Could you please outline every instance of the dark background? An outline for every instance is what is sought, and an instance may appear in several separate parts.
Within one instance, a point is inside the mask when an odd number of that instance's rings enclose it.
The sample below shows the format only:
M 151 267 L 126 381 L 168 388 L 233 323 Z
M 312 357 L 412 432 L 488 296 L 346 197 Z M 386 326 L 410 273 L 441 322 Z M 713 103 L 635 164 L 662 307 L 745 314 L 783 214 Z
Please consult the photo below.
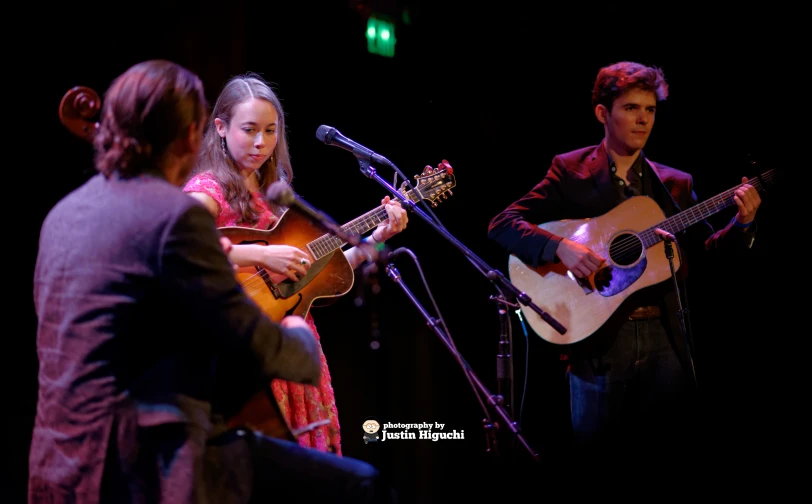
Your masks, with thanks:
M 772 20 L 793 18 L 791 12 L 738 11 L 734 17 L 642 4 L 606 2 L 600 7 L 568 4 L 545 8 L 514 4 L 413 1 L 207 2 L 139 2 L 114 14 L 94 3 L 64 4 L 40 11 L 10 50 L 24 59 L 20 81 L 42 89 L 30 100 L 14 91 L 6 97 L 12 106 L 23 106 L 34 125 L 20 137 L 33 143 L 20 162 L 31 167 L 11 195 L 31 202 L 15 213 L 24 219 L 14 236 L 16 303 L 7 332 L 14 335 L 7 356 L 7 451 L 10 503 L 23 501 L 28 446 L 36 399 L 35 315 L 30 295 L 40 222 L 54 203 L 92 174 L 90 145 L 70 133 L 58 120 L 58 106 L 66 90 L 81 84 L 103 93 L 114 78 L 137 61 L 170 58 L 200 74 L 212 103 L 228 77 L 250 70 L 272 82 L 285 108 L 297 193 L 342 223 L 376 207 L 386 190 L 362 174 L 352 154 L 317 141 L 315 131 L 323 123 L 390 159 L 409 177 L 446 158 L 456 171 L 457 189 L 434 212 L 451 233 L 488 264 L 506 273 L 507 255 L 485 237 L 489 219 L 541 179 L 555 154 L 600 142 L 604 131 L 591 110 L 590 93 L 598 68 L 624 59 L 663 67 L 673 94 L 658 108 L 657 123 L 646 151 L 650 158 L 692 173 L 700 200 L 707 199 L 758 173 L 793 162 L 785 144 L 788 124 L 781 119 L 792 73 L 777 62 L 791 49 Z M 498 458 L 486 454 L 481 409 L 458 365 L 398 286 L 383 274 L 357 281 L 357 290 L 314 313 L 336 392 L 345 454 L 377 465 L 406 502 L 450 502 L 466 497 L 511 496 L 526 488 L 556 488 L 555 470 L 578 472 L 557 464 L 567 432 L 568 408 L 563 369 L 556 349 L 531 332 L 527 340 L 513 315 L 516 399 L 523 397 L 525 359 L 529 368 L 521 428 L 544 462 L 532 468 L 521 449 Z M 780 353 L 789 351 L 779 338 L 785 318 L 777 316 L 789 298 L 777 260 L 788 226 L 787 199 L 778 188 L 765 196 L 757 217 L 760 230 L 752 253 L 721 263 L 700 263 L 689 287 L 697 372 L 705 401 L 700 451 L 687 454 L 683 483 L 711 468 L 730 467 L 743 477 L 777 451 L 784 418 Z M 404 246 L 415 252 L 458 349 L 485 385 L 495 392 L 499 325 L 493 287 L 455 247 L 414 214 L 406 232 L 389 242 L 393 248 Z M 363 445 L 361 424 L 368 415 L 391 423 L 436 422 L 466 433 L 463 441 L 400 441 Z M 389 14 L 396 23 L 396 56 L 390 59 L 366 53 L 366 17 L 370 11 Z M 404 282 L 434 315 L 416 266 L 403 255 L 397 260 Z M 719 228 L 736 212 L 730 208 L 710 220 Z M 381 166 L 378 172 L 391 183 L 394 172 Z

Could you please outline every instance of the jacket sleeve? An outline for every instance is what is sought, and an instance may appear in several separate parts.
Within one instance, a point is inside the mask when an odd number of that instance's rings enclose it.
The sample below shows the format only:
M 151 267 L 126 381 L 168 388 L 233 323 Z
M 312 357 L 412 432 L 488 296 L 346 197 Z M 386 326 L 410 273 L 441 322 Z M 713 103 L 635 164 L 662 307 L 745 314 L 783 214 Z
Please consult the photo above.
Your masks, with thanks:
M 540 182 L 527 193 L 493 218 L 489 223 L 488 237 L 527 264 L 533 267 L 555 260 L 555 256 L 558 245 L 562 238 L 538 227 L 541 223 L 562 219 L 563 196 L 560 187 L 565 174 L 565 167 L 560 158 L 556 157 L 546 175 Z
M 169 298 L 177 301 L 177 315 L 195 322 L 195 328 L 216 348 L 237 362 L 244 361 L 246 366 L 253 366 L 268 378 L 279 378 L 305 384 L 317 384 L 320 378 L 320 359 L 317 343 L 312 333 L 306 329 L 285 328 L 270 319 L 244 292 L 220 244 L 213 218 L 201 205 L 192 205 L 179 215 L 173 225 L 168 227 L 163 240 L 159 269 L 163 287 L 168 290 Z
M 735 216 L 722 228 L 715 232 L 713 227 L 707 220 L 703 220 L 699 229 L 706 250 L 717 251 L 725 253 L 729 251 L 741 251 L 752 248 L 758 228 L 757 224 L 754 220 L 748 228 L 743 229 L 734 225 Z M 686 193 L 689 198 L 688 205 L 684 208 L 689 208 L 699 203 L 699 201 L 693 186 L 693 177 L 689 177 L 688 188 Z

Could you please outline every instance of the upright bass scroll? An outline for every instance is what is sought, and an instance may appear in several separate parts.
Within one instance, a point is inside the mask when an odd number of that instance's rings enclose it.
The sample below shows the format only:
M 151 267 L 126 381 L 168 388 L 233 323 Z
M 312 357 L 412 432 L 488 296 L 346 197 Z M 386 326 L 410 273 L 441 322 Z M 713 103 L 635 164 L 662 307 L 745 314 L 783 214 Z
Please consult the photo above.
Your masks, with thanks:
M 90 88 L 82 86 L 75 86 L 68 91 L 63 97 L 60 104 L 59 115 L 62 124 L 75 135 L 91 143 L 99 127 L 99 123 L 92 120 L 99 113 L 101 106 L 101 101 L 97 92 Z

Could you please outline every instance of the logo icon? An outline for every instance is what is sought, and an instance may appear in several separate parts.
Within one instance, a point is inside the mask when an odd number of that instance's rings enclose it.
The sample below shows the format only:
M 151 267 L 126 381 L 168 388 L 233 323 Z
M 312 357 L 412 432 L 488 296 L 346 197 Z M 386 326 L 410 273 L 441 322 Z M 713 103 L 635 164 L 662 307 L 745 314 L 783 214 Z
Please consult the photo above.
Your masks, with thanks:
M 363 435 L 364 443 L 367 444 L 370 442 L 378 442 L 381 434 L 380 430 L 381 428 L 380 424 L 376 419 L 372 417 L 368 417 L 364 422 L 362 427 L 364 431 L 364 437 Z

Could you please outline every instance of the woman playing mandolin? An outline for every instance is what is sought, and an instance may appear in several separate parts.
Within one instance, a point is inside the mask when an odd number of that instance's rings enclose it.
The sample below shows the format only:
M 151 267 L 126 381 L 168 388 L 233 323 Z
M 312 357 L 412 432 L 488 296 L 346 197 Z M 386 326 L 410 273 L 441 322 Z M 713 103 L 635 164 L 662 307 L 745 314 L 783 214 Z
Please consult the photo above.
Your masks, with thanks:
M 270 208 L 263 196 L 269 185 L 278 180 L 290 182 L 293 177 L 287 143 L 284 113 L 279 100 L 269 85 L 256 75 L 249 74 L 228 80 L 216 102 L 203 140 L 198 165 L 183 190 L 201 201 L 214 215 L 219 228 L 238 226 L 265 230 L 275 227 L 282 215 L 279 208 Z M 341 455 L 340 430 L 331 379 L 326 360 L 322 352 L 322 378 L 318 386 L 307 386 L 281 380 L 272 380 L 271 389 L 287 424 L 295 430 L 317 422 L 330 421 L 298 437 L 299 445 Z M 276 284 L 288 280 L 295 282 L 306 275 L 315 259 L 305 248 L 290 245 L 239 243 L 235 242 L 229 257 L 235 265 L 254 272 L 260 269 L 268 272 L 270 281 Z M 407 224 L 407 214 L 400 204 L 387 196 L 382 201 L 387 216 L 365 240 L 382 243 L 403 230 Z M 353 270 L 361 265 L 366 257 L 362 251 L 354 247 L 342 252 Z M 312 315 L 308 312 L 306 319 L 318 339 Z

